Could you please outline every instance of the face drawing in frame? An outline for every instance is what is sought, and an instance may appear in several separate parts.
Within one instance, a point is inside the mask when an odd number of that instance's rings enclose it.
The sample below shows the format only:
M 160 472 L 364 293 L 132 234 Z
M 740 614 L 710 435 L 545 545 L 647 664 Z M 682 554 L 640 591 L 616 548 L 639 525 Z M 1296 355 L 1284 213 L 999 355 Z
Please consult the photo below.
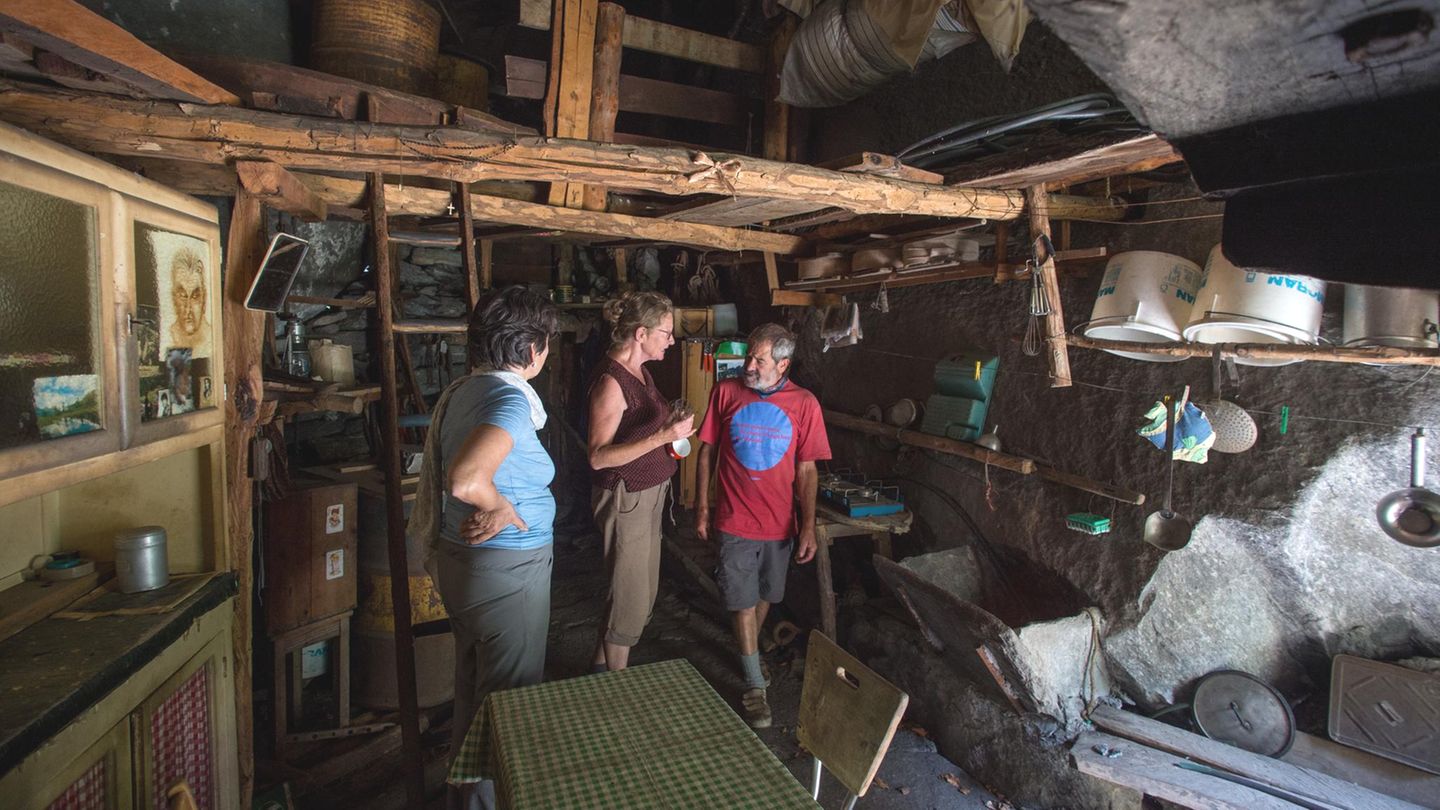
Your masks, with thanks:
M 160 334 L 162 355 L 173 349 L 188 349 L 194 358 L 211 357 L 211 316 L 208 260 L 210 253 L 207 243 L 197 238 L 144 226 L 143 233 L 155 262 L 154 273 L 160 313 Z
M 176 252 L 171 261 L 171 276 L 170 293 L 174 316 L 169 335 L 171 347 L 193 349 L 208 339 L 207 300 L 208 295 L 204 262 L 200 255 L 187 246 Z

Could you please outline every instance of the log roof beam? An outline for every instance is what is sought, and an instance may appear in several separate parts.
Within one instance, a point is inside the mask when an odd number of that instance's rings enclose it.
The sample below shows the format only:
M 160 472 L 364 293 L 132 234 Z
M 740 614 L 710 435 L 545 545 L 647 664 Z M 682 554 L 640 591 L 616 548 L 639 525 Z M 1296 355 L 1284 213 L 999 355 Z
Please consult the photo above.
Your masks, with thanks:
M 616 239 L 678 244 L 725 251 L 753 250 L 789 254 L 801 251 L 807 241 L 800 237 L 757 230 L 677 222 L 630 215 L 569 209 L 488 193 L 497 184 L 479 184 L 472 188 L 471 211 L 476 223 L 496 223 L 525 227 L 519 234 L 500 234 L 499 238 L 567 233 Z M 235 174 L 223 169 L 177 161 L 129 160 L 125 165 L 142 168 L 148 173 L 159 168 L 152 178 L 190 194 L 219 196 L 235 193 Z M 363 201 L 366 188 L 365 180 L 292 172 L 287 172 L 318 204 L 327 206 L 332 218 L 340 218 Z M 453 196 L 447 190 L 426 188 L 397 181 L 386 183 L 386 206 L 390 216 L 444 216 Z M 513 192 L 534 198 L 535 189 L 522 185 Z M 271 185 L 249 182 L 245 188 L 267 190 Z M 243 183 L 249 162 L 237 162 Z M 287 210 L 278 200 L 266 199 L 267 204 Z M 291 195 L 304 199 L 299 190 L 291 190 Z
M 67 62 L 117 81 L 153 97 L 204 103 L 238 105 L 240 100 L 237 96 L 206 80 L 147 45 L 119 26 L 72 0 L 0 0 L 0 29 L 18 36 L 30 45 L 56 55 Z
M 236 168 L 240 183 L 263 203 L 278 210 L 289 213 L 309 222 L 324 221 L 328 216 L 328 204 L 291 173 L 277 164 L 255 161 L 237 161 Z
M 1024 209 L 1024 193 L 927 184 L 733 155 L 672 148 L 627 146 L 577 140 L 515 137 L 442 127 L 348 122 L 205 105 L 148 102 L 86 94 L 8 81 L 0 83 L 0 118 L 75 147 L 98 153 L 160 157 L 216 164 L 242 159 L 267 160 L 294 169 L 419 175 L 457 181 L 514 180 L 587 183 L 681 196 L 708 193 L 810 202 L 862 213 L 904 213 L 954 218 L 1017 219 Z

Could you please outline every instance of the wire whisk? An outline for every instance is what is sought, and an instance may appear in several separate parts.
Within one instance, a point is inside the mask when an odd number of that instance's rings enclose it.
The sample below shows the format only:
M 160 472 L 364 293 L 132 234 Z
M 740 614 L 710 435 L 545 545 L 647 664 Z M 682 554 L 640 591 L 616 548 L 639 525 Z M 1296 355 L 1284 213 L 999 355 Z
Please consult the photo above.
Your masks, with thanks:
M 1029 306 L 1029 319 L 1022 343 L 1022 350 L 1025 355 L 1033 357 L 1040 354 L 1043 341 L 1041 319 L 1050 314 L 1051 308 L 1037 266 L 1033 260 L 1028 260 L 1027 265 L 1030 271 L 1031 283 Z

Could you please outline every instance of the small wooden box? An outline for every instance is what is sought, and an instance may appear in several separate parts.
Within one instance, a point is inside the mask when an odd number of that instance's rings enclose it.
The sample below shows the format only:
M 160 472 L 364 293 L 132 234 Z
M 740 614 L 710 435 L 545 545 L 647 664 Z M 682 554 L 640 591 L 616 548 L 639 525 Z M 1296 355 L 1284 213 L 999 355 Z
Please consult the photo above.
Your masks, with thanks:
M 709 337 L 714 335 L 714 322 L 713 311 L 708 307 L 675 307 L 674 312 L 674 338 L 678 341 L 688 338 Z
M 336 484 L 294 490 L 285 500 L 267 503 L 264 544 L 265 587 L 263 593 L 267 631 L 272 636 L 355 608 L 357 601 L 357 492 L 355 484 Z

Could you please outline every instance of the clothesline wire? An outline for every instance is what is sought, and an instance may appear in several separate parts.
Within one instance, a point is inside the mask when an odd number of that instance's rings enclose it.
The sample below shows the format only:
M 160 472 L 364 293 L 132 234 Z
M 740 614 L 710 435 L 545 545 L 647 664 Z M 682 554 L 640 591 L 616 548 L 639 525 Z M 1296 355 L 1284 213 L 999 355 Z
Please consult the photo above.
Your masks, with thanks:
M 1303 420 L 1409 430 L 1418 427 L 1432 428 L 1431 426 L 1411 425 L 1404 425 L 1373 421 L 1320 416 L 1314 416 L 1297 413 L 1292 409 L 1288 417 L 1290 421 Z M 1139 397 L 1158 397 L 1162 395 L 1108 385 L 1093 383 L 1072 378 L 1070 382 L 1074 385 Z M 929 362 L 939 362 L 942 358 L 931 358 L 859 346 L 857 350 L 866 352 Z M 1013 369 L 1006 369 L 1006 374 L 1016 374 L 1048 379 L 1050 374 Z M 1254 408 L 1242 408 L 1253 415 L 1280 416 L 1282 411 Z M 1408 390 L 1428 377 L 1432 368 L 1427 368 L 1424 372 L 1401 391 Z

